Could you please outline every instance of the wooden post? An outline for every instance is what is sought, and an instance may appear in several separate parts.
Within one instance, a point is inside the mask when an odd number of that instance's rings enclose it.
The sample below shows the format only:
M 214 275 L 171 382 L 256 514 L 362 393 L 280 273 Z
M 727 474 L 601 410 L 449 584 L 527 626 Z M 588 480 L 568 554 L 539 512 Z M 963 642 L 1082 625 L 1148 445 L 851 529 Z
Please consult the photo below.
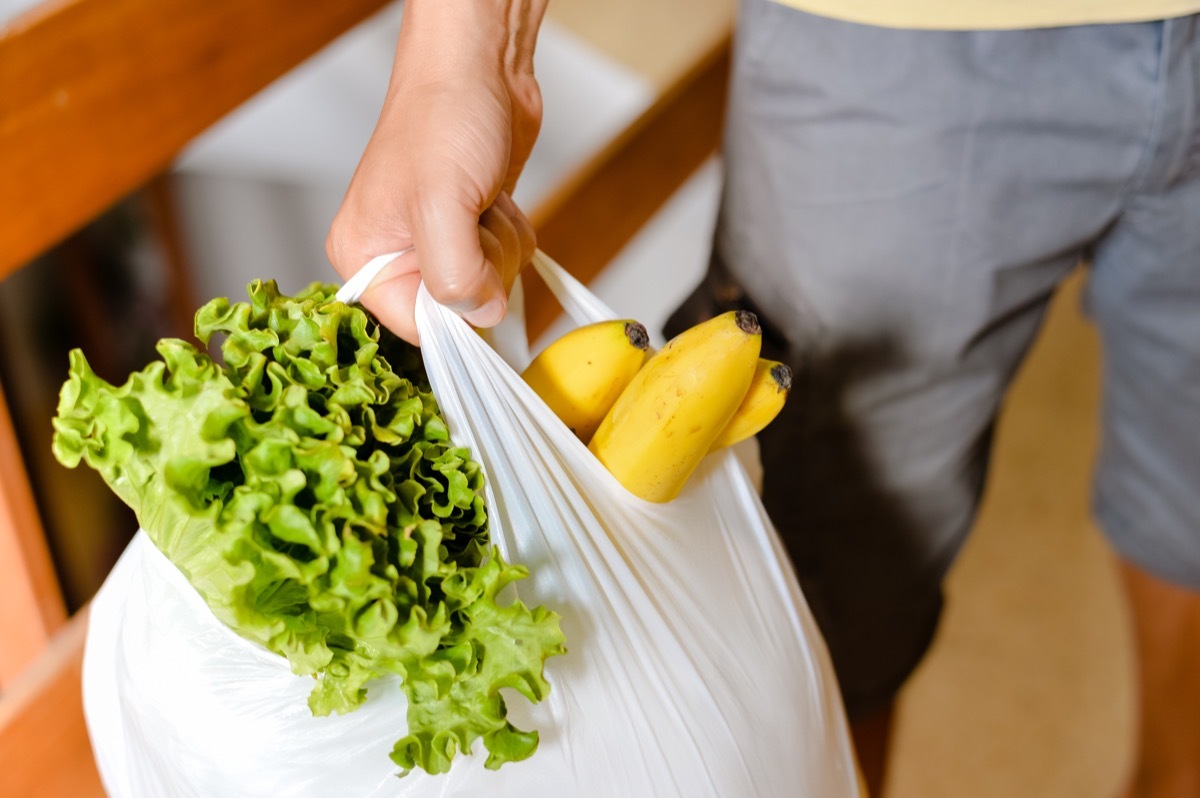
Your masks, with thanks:
M 0 386 L 0 538 L 0 687 L 8 684 L 32 662 L 66 620 L 66 610 L 8 408 Z
M 83 713 L 81 687 L 82 656 L 87 624 L 87 609 L 75 615 L 56 636 L 34 664 L 6 692 L 0 704 L 0 795 L 15 798 L 103 798 L 104 794 L 94 760 Z

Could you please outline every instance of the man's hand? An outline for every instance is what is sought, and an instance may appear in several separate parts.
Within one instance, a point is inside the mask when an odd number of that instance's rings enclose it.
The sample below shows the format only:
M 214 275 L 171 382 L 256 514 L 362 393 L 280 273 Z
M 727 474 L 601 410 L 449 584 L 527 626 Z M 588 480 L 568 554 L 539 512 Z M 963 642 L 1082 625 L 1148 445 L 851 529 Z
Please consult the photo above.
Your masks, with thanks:
M 407 341 L 418 342 L 413 311 L 417 288 L 422 279 L 435 300 L 461 312 L 466 320 L 482 328 L 498 323 L 505 313 L 508 289 L 535 249 L 532 226 L 509 197 L 541 127 L 541 97 L 533 72 L 533 47 L 547 0 L 407 0 L 391 82 L 381 115 L 330 230 L 326 252 L 336 271 L 346 279 L 373 257 L 412 246 L 416 249 L 387 267 L 361 300 L 383 323 Z

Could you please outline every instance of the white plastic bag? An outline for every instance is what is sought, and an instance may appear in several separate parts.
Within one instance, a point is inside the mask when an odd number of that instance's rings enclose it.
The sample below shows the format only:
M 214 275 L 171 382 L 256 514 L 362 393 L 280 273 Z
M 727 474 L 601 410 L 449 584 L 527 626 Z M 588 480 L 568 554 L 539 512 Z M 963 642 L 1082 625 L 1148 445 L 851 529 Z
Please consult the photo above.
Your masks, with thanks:
M 468 446 L 486 470 L 491 536 L 509 561 L 528 565 L 533 575 L 516 586 L 523 600 L 561 612 L 569 653 L 548 660 L 549 698 L 536 706 L 515 695 L 507 703 L 515 726 L 540 731 L 540 749 L 529 759 L 488 771 L 481 754 L 460 755 L 442 777 L 416 771 L 400 779 L 387 754 L 406 729 L 402 691 L 384 682 L 371 685 L 364 706 L 342 717 L 312 717 L 305 703 L 313 681 L 292 674 L 285 660 L 237 636 L 217 620 L 182 575 L 140 532 L 93 601 L 84 666 L 85 711 L 101 775 L 113 798 L 367 797 L 633 798 L 840 798 L 858 795 L 845 722 L 829 658 L 772 527 L 741 464 L 728 451 L 707 457 L 679 499 L 666 505 L 643 502 L 621 487 L 483 339 L 421 289 L 417 311 L 425 361 L 436 396 L 456 442 Z M 536 266 L 577 324 L 616 317 L 586 289 L 543 258 Z M 527 358 L 516 301 L 496 342 L 519 368 Z

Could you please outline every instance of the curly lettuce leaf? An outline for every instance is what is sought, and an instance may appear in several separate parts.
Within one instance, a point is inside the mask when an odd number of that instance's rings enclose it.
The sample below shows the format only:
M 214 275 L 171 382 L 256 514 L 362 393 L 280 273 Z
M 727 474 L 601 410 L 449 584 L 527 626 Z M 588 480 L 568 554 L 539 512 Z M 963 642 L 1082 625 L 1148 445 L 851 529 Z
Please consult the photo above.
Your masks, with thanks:
M 492 769 L 534 753 L 538 735 L 510 725 L 500 688 L 510 687 L 535 702 L 550 690 L 543 673 L 545 658 L 565 651 L 557 614 L 496 598 L 504 586 L 528 575 L 489 546 L 482 470 L 466 449 L 454 446 L 423 372 L 419 351 L 384 331 L 363 309 L 334 300 L 334 287 L 315 284 L 294 298 L 282 295 L 272 281 L 249 286 L 250 303 L 213 300 L 196 313 L 196 336 L 205 343 L 222 334 L 223 366 L 183 340 L 165 339 L 157 345 L 161 358 L 116 387 L 96 376 L 79 350 L 73 351 L 54 426 L 54 453 L 65 465 L 89 464 L 130 507 L 157 546 L 184 573 L 218 618 L 244 637 L 286 657 L 295 673 L 319 677 L 308 702 L 314 714 L 347 713 L 362 705 L 372 679 L 398 673 L 409 704 L 407 734 L 397 742 L 391 758 L 402 767 L 444 773 L 455 755 L 482 737 Z

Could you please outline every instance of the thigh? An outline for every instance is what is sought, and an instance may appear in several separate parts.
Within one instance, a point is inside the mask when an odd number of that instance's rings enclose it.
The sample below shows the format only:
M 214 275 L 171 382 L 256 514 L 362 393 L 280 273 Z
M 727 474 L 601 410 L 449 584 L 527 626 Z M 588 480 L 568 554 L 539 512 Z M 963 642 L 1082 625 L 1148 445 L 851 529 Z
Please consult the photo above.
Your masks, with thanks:
M 1094 507 L 1101 525 L 1122 557 L 1165 580 L 1200 591 L 1200 132 L 1194 133 L 1188 171 L 1168 188 L 1145 192 L 1131 199 L 1117 224 L 1097 249 L 1086 296 L 1088 308 L 1099 329 L 1104 351 L 1104 372 L 1101 450 L 1094 482 Z
M 886 30 L 816 18 L 779 5 L 748 0 L 739 34 L 725 145 L 726 179 L 710 274 L 672 323 L 675 329 L 721 307 L 750 305 L 764 318 L 769 350 L 790 360 L 798 376 L 787 410 L 762 436 L 766 505 L 788 548 L 809 602 L 824 631 L 851 711 L 888 699 L 923 655 L 937 622 L 941 580 L 970 525 L 981 489 L 992 425 L 1004 389 L 1039 325 L 1046 302 L 1060 279 L 1117 213 L 1120 191 L 1136 168 L 1152 103 L 1138 84 L 1140 61 L 1118 69 L 1111 85 L 1095 86 L 1094 74 L 1115 50 L 1140 54 L 1156 41 L 1152 27 L 977 34 Z

